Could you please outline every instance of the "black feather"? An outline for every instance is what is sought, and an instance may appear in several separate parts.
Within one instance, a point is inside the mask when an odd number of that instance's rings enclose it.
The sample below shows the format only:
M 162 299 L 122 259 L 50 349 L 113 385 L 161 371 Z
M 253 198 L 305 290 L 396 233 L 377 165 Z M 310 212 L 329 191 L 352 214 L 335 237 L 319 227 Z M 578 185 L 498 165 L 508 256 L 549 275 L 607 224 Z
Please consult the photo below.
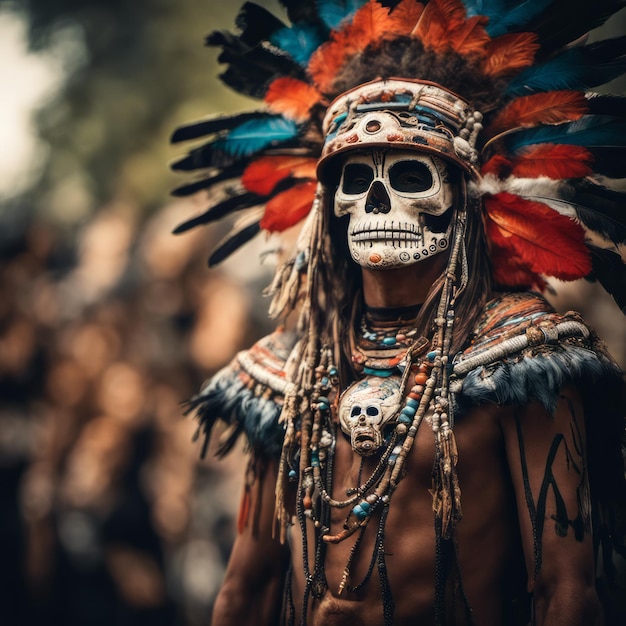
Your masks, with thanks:
M 626 178 L 626 147 L 621 147 L 607 146 L 605 147 L 596 147 L 589 149 L 593 156 L 593 169 L 595 173 L 606 176 L 610 178 Z
M 173 234 L 179 234 L 187 231 L 194 227 L 212 222 L 220 219 L 230 213 L 264 203 L 268 197 L 263 197 L 253 193 L 247 192 L 232 197 L 212 206 L 205 212 L 193 218 L 182 223 L 174 229 Z
M 280 0 L 280 4 L 284 6 L 290 21 L 295 24 L 315 24 L 320 21 L 317 12 L 315 2 L 298 0 Z
M 223 169 L 232 166 L 240 160 L 215 146 L 217 138 L 193 149 L 184 157 L 172 163 L 170 167 L 175 171 L 191 171 L 206 168 L 214 168 Z
M 626 193 L 610 189 L 598 184 L 593 183 L 588 180 L 583 180 L 573 184 L 574 194 L 566 200 L 575 207 L 578 217 L 585 226 L 617 244 L 626 243 Z
M 174 189 L 171 193 L 174 197 L 185 197 L 193 194 L 200 190 L 209 189 L 214 185 L 228 180 L 240 177 L 247 165 L 243 162 L 239 162 L 233 166 L 225 169 L 212 176 L 203 178 L 180 186 Z
M 285 76 L 303 80 L 305 76 L 301 68 L 285 55 L 281 55 L 264 48 L 257 48 L 240 58 L 231 60 L 229 67 L 226 71 L 219 75 L 220 79 L 228 86 L 243 95 L 258 99 L 262 99 L 271 83 L 277 78 Z
M 626 6 L 626 1 L 604 0 L 589 1 L 577 3 L 574 11 L 571 0 L 555 0 L 545 10 L 524 26 L 524 31 L 536 33 L 542 46 L 538 54 L 538 59 L 544 59 L 568 44 L 575 41 L 595 28 L 600 26 L 613 15 Z
M 236 18 L 236 27 L 241 30 L 240 38 L 243 42 L 251 46 L 255 46 L 263 41 L 267 41 L 274 32 L 286 27 L 283 22 L 266 9 L 252 2 L 245 2 L 241 8 L 239 13 Z
M 601 248 L 588 244 L 591 253 L 593 272 L 588 278 L 592 280 L 598 280 L 603 287 L 614 299 L 624 314 L 626 314 L 626 267 L 620 255 L 611 250 Z
M 220 435 L 215 454 L 218 459 L 224 458 L 232 449 L 242 433 L 244 432 L 244 424 L 240 422 L 235 422 L 230 424 L 228 428 Z
M 229 130 L 248 120 L 267 116 L 267 113 L 262 111 L 251 111 L 228 116 L 218 116 L 194 122 L 177 128 L 172 135 L 171 139 L 171 143 L 177 143 L 194 139 L 222 131 Z
M 225 30 L 219 30 L 210 32 L 205 38 L 205 46 L 221 47 L 222 51 L 217 59 L 221 62 L 228 62 L 228 58 L 235 58 L 244 55 L 253 48 L 245 42 L 238 36 Z
M 626 96 L 614 95 L 593 94 L 588 96 L 587 100 L 590 114 L 617 117 L 626 117 Z
M 216 246 L 208 260 L 209 267 L 213 267 L 225 260 L 229 256 L 250 240 L 260 232 L 260 221 L 256 220 L 253 224 L 248 224 L 239 229 L 234 229 Z
M 219 62 L 229 64 L 228 69 L 219 76 L 225 84 L 242 94 L 255 98 L 262 98 L 271 82 L 276 78 L 283 76 L 305 79 L 304 70 L 286 54 L 276 48 L 258 45 L 251 47 L 244 42 L 238 37 L 225 31 L 215 31 L 206 38 L 207 45 L 222 47 L 222 52 L 218 58 Z

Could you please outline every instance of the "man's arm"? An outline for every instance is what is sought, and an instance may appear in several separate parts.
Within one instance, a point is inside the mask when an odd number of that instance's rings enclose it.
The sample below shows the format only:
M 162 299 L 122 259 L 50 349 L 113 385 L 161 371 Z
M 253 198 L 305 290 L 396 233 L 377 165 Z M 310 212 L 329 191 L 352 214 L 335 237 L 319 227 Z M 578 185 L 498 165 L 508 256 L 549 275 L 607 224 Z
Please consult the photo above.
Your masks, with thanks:
M 551 415 L 537 403 L 511 409 L 503 419 L 503 424 L 508 460 L 517 500 L 520 527 L 527 566 L 529 590 L 534 594 L 534 626 L 593 626 L 601 623 L 601 611 L 595 588 L 595 571 L 591 530 L 591 511 L 589 491 L 584 415 L 578 394 L 572 389 L 562 390 L 555 412 Z
M 212 626 L 274 626 L 278 624 L 282 605 L 284 579 L 289 559 L 287 547 L 271 536 L 274 523 L 274 493 L 277 474 L 277 463 L 255 460 L 252 467 L 255 477 L 250 489 L 249 513 L 244 527 L 236 538 L 227 569 L 223 586 L 218 595 L 214 606 Z

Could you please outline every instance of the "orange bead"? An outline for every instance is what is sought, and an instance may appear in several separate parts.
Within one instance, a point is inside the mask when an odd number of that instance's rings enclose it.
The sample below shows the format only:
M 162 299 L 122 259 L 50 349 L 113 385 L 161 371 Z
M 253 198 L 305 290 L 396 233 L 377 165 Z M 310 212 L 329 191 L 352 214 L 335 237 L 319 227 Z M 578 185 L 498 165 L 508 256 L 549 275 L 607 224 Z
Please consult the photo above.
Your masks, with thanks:
M 423 372 L 419 372 L 415 377 L 415 383 L 419 385 L 423 385 L 427 382 L 428 378 L 427 374 Z

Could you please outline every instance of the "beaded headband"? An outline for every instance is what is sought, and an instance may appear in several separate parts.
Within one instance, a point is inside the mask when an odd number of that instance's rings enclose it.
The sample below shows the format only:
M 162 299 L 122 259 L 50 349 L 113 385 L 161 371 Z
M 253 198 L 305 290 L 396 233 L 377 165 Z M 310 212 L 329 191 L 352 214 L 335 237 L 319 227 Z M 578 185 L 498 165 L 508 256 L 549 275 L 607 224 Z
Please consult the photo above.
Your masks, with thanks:
M 371 82 L 344 93 L 329 106 L 323 122 L 324 142 L 317 170 L 318 178 L 324 183 L 330 163 L 334 157 L 347 151 L 364 148 L 387 147 L 402 149 L 413 149 L 434 154 L 457 164 L 469 172 L 474 172 L 478 159 L 478 152 L 475 147 L 483 116 L 460 97 L 438 85 L 424 81 L 397 79 L 389 79 Z

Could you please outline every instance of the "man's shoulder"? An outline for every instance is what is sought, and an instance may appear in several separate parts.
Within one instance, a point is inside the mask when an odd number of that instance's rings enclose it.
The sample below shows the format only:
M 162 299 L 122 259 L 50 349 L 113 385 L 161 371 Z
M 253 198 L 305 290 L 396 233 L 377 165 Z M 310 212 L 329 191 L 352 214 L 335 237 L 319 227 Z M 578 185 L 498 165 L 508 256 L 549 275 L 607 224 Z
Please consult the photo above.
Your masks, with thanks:
M 287 380 L 285 369 L 290 354 L 298 338 L 296 333 L 279 328 L 273 333 L 261 339 L 250 348 L 239 352 L 231 362 L 216 374 L 204 385 L 199 394 L 189 402 L 189 411 L 195 411 L 199 424 L 197 435 L 205 435 L 205 450 L 215 424 L 220 420 L 227 425 L 220 437 L 217 450 L 219 456 L 227 453 L 241 434 L 245 434 L 247 441 L 251 448 L 266 456 L 277 456 L 282 444 L 282 429 L 278 422 L 284 399 L 291 383 Z
M 455 358 L 452 372 L 453 388 L 461 405 L 471 405 L 489 402 L 505 405 L 521 405 L 537 400 L 550 411 L 554 408 L 561 388 L 565 385 L 576 385 L 583 382 L 587 388 L 602 384 L 621 384 L 621 372 L 595 333 L 576 312 L 557 313 L 541 295 L 528 292 L 500 293 L 487 303 L 464 349 Z

